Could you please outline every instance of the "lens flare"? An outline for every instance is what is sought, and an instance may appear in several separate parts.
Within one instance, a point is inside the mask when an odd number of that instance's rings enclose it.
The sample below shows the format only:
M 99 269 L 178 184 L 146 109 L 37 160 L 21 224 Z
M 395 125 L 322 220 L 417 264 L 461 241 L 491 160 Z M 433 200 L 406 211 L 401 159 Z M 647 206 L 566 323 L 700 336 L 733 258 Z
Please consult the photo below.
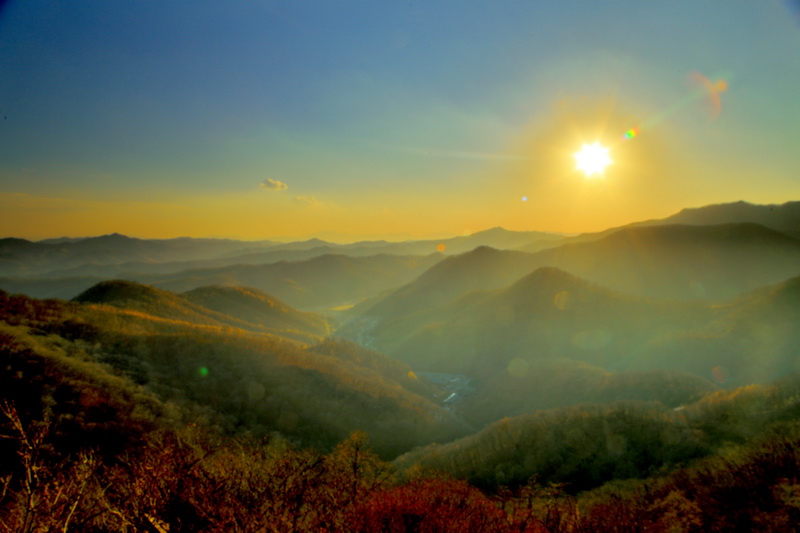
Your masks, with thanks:
M 625 140 L 629 140 L 634 138 L 634 137 L 638 136 L 639 132 L 639 128 L 632 128 L 628 130 L 623 134 L 623 139 Z
M 709 106 L 712 120 L 718 117 L 722 109 L 721 94 L 729 90 L 729 82 L 721 78 L 714 81 L 696 71 L 690 73 L 688 77 L 695 87 L 690 94 L 640 123 L 638 127 L 631 128 L 623 133 L 622 140 L 629 140 L 638 136 L 642 128 L 646 130 L 658 125 L 676 113 L 690 106 L 699 101 L 706 100 Z
M 722 384 L 726 382 L 728 377 L 727 372 L 725 368 L 721 366 L 716 366 L 711 369 L 711 376 L 714 381 L 719 384 Z
M 702 86 L 705 90 L 708 96 L 708 100 L 711 110 L 712 118 L 716 118 L 721 113 L 721 99 L 720 94 L 728 90 L 728 82 L 721 79 L 713 83 L 710 79 L 698 72 L 692 72 L 690 76 L 694 82 Z
M 559 291 L 554 297 L 554 304 L 556 308 L 563 311 L 568 309 L 569 305 L 569 291 Z

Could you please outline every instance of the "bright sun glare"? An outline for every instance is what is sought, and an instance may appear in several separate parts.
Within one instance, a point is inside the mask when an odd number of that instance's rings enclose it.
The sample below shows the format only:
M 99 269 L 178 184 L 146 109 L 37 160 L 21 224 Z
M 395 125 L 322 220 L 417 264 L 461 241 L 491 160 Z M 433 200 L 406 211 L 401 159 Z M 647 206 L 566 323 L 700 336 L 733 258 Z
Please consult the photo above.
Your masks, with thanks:
M 600 145 L 598 141 L 592 144 L 583 144 L 580 151 L 574 154 L 577 169 L 583 171 L 587 178 L 597 175 L 596 177 L 601 177 L 606 167 L 612 163 L 608 149 Z

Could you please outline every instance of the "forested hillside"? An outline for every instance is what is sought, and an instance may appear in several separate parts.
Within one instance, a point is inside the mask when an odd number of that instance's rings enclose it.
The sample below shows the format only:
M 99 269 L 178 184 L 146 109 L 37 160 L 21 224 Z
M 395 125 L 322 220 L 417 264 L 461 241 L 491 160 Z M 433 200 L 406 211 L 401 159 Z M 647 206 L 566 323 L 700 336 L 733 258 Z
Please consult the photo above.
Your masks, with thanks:
M 437 392 L 401 363 L 342 341 L 327 340 L 312 346 L 227 326 L 199 325 L 106 304 L 36 300 L 0 293 L 3 404 L 0 408 L 0 519 L 13 530 L 152 531 L 182 530 L 223 531 L 381 531 L 577 531 L 586 530 L 725 531 L 734 528 L 784 530 L 800 518 L 796 477 L 800 476 L 797 377 L 770 385 L 713 391 L 714 385 L 676 375 L 619 374 L 583 367 L 586 383 L 602 378 L 606 403 L 581 404 L 503 419 L 464 439 L 468 427 L 425 398 Z M 661 402 L 619 401 L 629 386 L 657 389 Z M 159 296 L 151 288 L 124 285 L 129 304 L 142 295 Z M 413 450 L 389 464 L 372 450 L 386 457 L 433 439 L 440 443 Z
M 282 244 L 205 241 L 150 242 L 114 235 L 96 240 L 2 241 L 0 253 L 15 270 L 29 260 L 32 273 L 63 260 L 64 272 L 81 273 L 82 249 L 98 251 L 91 272 L 116 272 L 132 264 L 149 265 L 148 273 L 119 279 L 49 279 L 31 275 L 3 281 L 71 293 L 69 301 L 0 292 L 0 523 L 13 531 L 522 531 L 526 532 L 791 530 L 800 519 L 800 425 L 800 270 L 791 209 L 765 210 L 725 206 L 589 235 L 570 237 L 496 229 L 444 241 L 366 242 L 335 246 L 318 240 Z M 437 252 L 415 256 L 372 252 L 421 250 L 436 245 Z M 536 248 L 536 253 L 471 245 L 489 241 L 503 247 Z M 306 259 L 260 263 L 285 253 Z
M 13 358 L 7 363 L 6 377 L 24 395 L 28 373 L 16 367 L 20 364 L 50 365 L 53 359 L 82 365 L 88 371 L 153 395 L 160 401 L 173 403 L 190 412 L 208 412 L 209 422 L 231 433 L 242 431 L 264 436 L 274 433 L 301 445 L 329 449 L 357 428 L 371 433 L 376 451 L 390 457 L 421 443 L 452 438 L 467 431 L 468 427 L 429 399 L 432 393 L 405 365 L 345 341 L 321 340 L 307 345 L 276 334 L 240 329 L 228 323 L 210 323 L 200 307 L 182 309 L 180 296 L 137 284 L 102 284 L 82 295 L 81 300 L 113 300 L 117 305 L 34 300 L 2 293 L 5 353 L 28 353 L 23 359 Z M 38 393 L 32 392 L 31 402 L 36 401 Z

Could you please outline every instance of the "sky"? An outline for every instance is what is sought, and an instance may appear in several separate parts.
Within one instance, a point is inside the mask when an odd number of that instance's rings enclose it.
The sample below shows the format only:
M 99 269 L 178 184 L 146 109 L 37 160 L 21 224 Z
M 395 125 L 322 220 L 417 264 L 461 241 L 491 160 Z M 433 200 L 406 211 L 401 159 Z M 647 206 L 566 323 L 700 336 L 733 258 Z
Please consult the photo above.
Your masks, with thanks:
M 121 233 L 142 238 L 227 237 L 246 239 L 319 237 L 342 241 L 378 238 L 394 240 L 467 234 L 492 227 L 573 233 L 595 231 L 640 220 L 666 217 L 684 208 L 741 200 L 764 204 L 800 200 L 800 6 L 789 0 L 668 1 L 582 0 L 403 1 L 345 0 L 48 1 L 9 0 L 0 3 L 0 235 L 36 239 Z M 575 151 L 595 141 L 608 148 L 612 162 L 601 175 L 588 178 L 576 168 Z

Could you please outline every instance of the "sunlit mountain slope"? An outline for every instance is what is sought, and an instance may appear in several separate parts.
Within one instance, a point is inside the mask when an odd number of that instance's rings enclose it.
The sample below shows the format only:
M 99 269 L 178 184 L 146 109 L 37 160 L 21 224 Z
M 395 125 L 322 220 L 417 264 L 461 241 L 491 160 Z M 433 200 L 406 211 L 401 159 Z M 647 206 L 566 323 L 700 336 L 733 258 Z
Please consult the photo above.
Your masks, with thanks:
M 328 449 L 357 429 L 368 431 L 378 452 L 390 457 L 430 440 L 448 440 L 467 431 L 468 427 L 426 397 L 430 391 L 400 363 L 347 342 L 330 340 L 308 346 L 279 335 L 245 331 L 228 326 L 209 324 L 199 306 L 180 307 L 180 296 L 173 300 L 156 289 L 135 285 L 114 283 L 93 289 L 79 302 L 42 301 L 0 293 L 0 317 L 3 330 L 4 380 L 10 380 L 10 389 L 25 391 L 23 366 L 35 361 L 46 367 L 56 360 L 80 361 L 79 370 L 124 380 L 123 388 L 143 387 L 143 391 L 188 413 L 206 413 L 211 422 L 230 432 L 246 431 L 261 435 L 280 435 L 299 444 Z M 160 317 L 147 311 L 153 303 L 158 308 L 169 308 Z M 198 324 L 182 320 L 178 316 L 197 318 Z M 26 401 L 41 401 L 33 396 Z

